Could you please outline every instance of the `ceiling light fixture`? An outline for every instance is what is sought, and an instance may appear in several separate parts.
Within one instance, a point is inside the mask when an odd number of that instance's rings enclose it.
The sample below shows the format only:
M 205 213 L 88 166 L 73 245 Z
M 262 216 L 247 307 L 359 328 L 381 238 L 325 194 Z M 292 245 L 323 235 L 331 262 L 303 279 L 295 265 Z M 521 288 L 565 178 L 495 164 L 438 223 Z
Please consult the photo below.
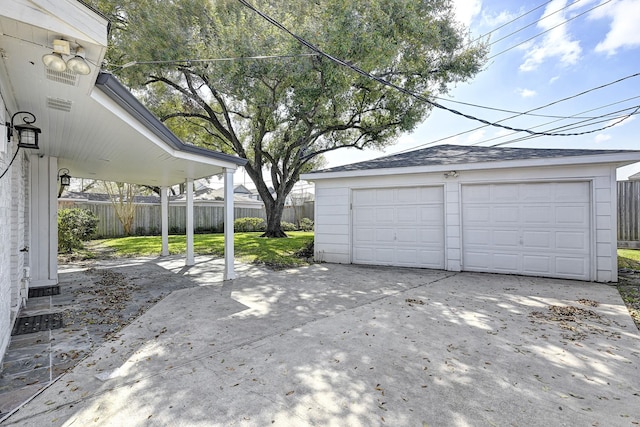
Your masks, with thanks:
M 65 72 L 67 69 L 74 73 L 82 75 L 87 75 L 92 71 L 85 58 L 85 51 L 83 47 L 77 46 L 74 56 L 65 62 L 63 55 L 71 55 L 71 50 L 69 41 L 58 39 L 53 40 L 53 52 L 43 55 L 42 60 L 45 66 L 50 69 L 57 72 Z
M 69 170 L 66 168 L 61 168 L 58 172 L 58 177 L 61 186 L 69 186 L 71 177 L 69 174 Z

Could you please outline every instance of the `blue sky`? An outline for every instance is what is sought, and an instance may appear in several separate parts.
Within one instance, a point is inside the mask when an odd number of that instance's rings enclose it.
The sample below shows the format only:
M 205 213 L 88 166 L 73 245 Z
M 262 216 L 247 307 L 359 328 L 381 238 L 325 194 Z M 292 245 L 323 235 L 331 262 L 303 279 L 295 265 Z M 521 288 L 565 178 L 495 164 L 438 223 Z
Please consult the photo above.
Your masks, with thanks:
M 592 89 L 640 72 L 640 0 L 545 0 L 523 1 L 491 0 L 455 0 L 457 16 L 469 29 L 472 39 L 508 24 L 490 34 L 491 56 L 484 70 L 471 81 L 452 87 L 446 99 L 519 112 L 525 112 L 585 91 L 589 93 L 537 110 L 535 114 L 566 117 L 576 115 L 581 118 L 552 122 L 558 118 L 523 116 L 503 122 L 510 126 L 545 131 L 574 123 L 581 128 L 556 132 L 580 132 L 600 128 L 614 123 L 640 105 L 640 76 L 632 77 L 597 90 Z M 505 136 L 508 131 L 456 116 L 446 111 L 434 110 L 428 119 L 411 134 L 403 135 L 396 144 L 388 147 L 383 151 L 342 149 L 326 155 L 327 168 L 436 144 L 455 144 L 488 146 L 514 140 L 527 134 L 519 133 Z M 583 136 L 543 136 L 505 145 L 509 147 L 611 149 L 640 149 L 640 120 L 634 115 L 613 127 Z M 438 101 L 448 107 L 494 122 L 513 115 L 444 101 Z M 639 164 L 619 169 L 618 180 L 640 171 Z M 599 123 L 584 127 L 583 119 L 604 116 Z M 511 23 L 514 18 L 527 14 Z

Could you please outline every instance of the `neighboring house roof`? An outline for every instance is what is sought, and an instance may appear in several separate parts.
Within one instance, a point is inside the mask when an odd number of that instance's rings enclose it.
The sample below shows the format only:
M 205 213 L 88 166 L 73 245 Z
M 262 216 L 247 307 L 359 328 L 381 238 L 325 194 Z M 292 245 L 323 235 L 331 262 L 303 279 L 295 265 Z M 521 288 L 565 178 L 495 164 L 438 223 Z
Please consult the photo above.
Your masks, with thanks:
M 635 174 L 634 174 L 628 177 L 628 180 L 640 180 L 640 172 Z
M 547 149 L 445 145 L 431 147 L 393 155 L 386 156 L 371 160 L 316 171 L 302 175 L 301 179 L 320 179 L 325 175 L 335 175 L 346 176 L 361 172 L 403 168 L 422 168 L 429 167 L 436 171 L 457 168 L 464 165 L 468 169 L 474 169 L 492 167 L 510 167 L 519 166 L 518 162 L 537 163 L 541 165 L 548 164 L 581 163 L 605 163 L 610 161 L 628 164 L 640 160 L 640 151 L 628 150 L 595 150 L 573 149 Z
M 108 203 L 112 201 L 107 193 L 97 193 L 83 192 L 65 191 L 58 200 L 63 201 L 89 202 Z M 194 192 L 194 202 L 218 202 L 224 200 L 224 189 L 219 189 L 203 188 Z M 241 207 L 254 207 L 259 208 L 263 206 L 263 203 L 240 194 L 234 194 L 234 205 Z M 154 195 L 146 196 L 136 195 L 134 198 L 134 203 L 139 203 L 160 204 L 160 197 Z M 183 202 L 187 199 L 185 194 L 169 196 L 169 202 Z

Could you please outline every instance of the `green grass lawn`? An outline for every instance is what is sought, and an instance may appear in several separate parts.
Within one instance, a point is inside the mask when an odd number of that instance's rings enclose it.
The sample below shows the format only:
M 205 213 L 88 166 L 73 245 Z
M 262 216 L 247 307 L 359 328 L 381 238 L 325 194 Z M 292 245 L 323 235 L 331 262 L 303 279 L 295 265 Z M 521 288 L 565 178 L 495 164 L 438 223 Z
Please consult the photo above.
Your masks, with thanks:
M 640 250 L 628 249 L 618 249 L 618 264 L 620 268 L 627 268 L 640 271 Z
M 236 257 L 246 262 L 264 263 L 274 266 L 292 266 L 306 264 L 305 260 L 296 256 L 295 253 L 313 242 L 313 232 L 287 232 L 288 238 L 270 239 L 260 237 L 261 232 L 235 233 L 234 243 Z M 98 244 L 113 250 L 115 256 L 136 256 L 159 255 L 161 251 L 161 236 L 133 236 L 128 237 L 108 239 L 97 241 Z M 194 250 L 196 254 L 211 254 L 224 256 L 224 234 L 194 234 Z M 174 254 L 181 254 L 186 252 L 186 235 L 169 235 L 169 253 Z

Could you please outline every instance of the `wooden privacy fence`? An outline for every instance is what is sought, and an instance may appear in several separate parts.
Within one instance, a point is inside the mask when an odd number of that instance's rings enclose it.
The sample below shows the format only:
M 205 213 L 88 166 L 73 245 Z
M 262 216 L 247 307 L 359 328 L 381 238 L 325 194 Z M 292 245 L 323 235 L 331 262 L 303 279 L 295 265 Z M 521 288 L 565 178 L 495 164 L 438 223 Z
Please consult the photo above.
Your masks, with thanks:
M 617 233 L 618 237 L 618 247 L 625 247 L 640 248 L 640 181 L 620 181 L 617 183 L 618 195 L 618 229 Z
M 112 203 L 95 203 L 83 201 L 71 202 L 66 201 L 58 203 L 60 208 L 77 208 L 86 209 L 94 213 L 99 219 L 96 236 L 101 238 L 125 236 L 124 230 L 115 213 Z M 137 204 L 132 229 L 134 235 L 161 235 L 161 206 L 157 204 Z M 224 225 L 224 210 L 222 206 L 194 204 L 194 229 L 196 233 L 222 232 Z M 168 205 L 169 234 L 184 234 L 186 229 L 186 205 Z M 284 209 L 282 220 L 287 222 L 296 223 L 298 219 L 307 218 L 313 220 L 314 214 L 314 203 L 306 201 L 304 205 L 294 207 L 288 206 Z M 259 209 L 234 207 L 234 219 L 246 217 L 254 217 L 266 219 L 266 212 L 264 208 Z

